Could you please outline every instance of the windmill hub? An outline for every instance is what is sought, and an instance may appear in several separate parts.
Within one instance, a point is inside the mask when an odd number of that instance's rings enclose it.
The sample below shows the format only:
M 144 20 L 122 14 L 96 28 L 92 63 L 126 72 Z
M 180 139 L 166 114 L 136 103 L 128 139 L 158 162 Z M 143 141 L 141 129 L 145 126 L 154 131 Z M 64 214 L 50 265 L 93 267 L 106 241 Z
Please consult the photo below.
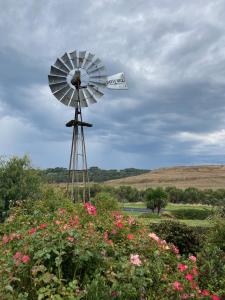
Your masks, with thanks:
M 81 75 L 79 70 L 76 70 L 71 80 L 71 84 L 78 90 L 80 88 L 81 84 L 81 78 L 80 74 Z

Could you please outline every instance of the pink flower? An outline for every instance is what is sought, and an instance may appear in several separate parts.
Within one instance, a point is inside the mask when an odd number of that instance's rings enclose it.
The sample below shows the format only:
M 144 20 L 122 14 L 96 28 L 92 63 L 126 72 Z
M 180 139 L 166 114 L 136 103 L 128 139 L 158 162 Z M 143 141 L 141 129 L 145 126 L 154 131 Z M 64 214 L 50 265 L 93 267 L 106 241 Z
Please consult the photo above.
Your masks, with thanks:
M 130 259 L 131 264 L 138 266 L 140 266 L 142 263 L 140 259 L 138 254 L 135 255 L 131 254 Z
M 179 254 L 179 249 L 174 245 L 172 245 L 172 250 L 175 254 Z M 177 258 L 179 258 L 178 256 Z
M 134 218 L 129 216 L 128 219 L 128 224 L 131 225 L 135 223 L 135 219 Z
M 183 287 L 182 287 L 180 282 L 176 281 L 174 283 L 173 281 L 173 286 L 175 290 L 180 291 L 184 290 L 183 289 Z
M 23 257 L 22 255 L 21 261 L 24 263 L 28 263 L 30 261 L 30 257 L 28 255 L 24 255 Z
M 189 256 L 189 258 L 191 261 L 196 262 L 196 257 L 194 256 Z
M 69 235 L 66 239 L 71 242 L 75 241 L 74 240 L 74 238 L 70 236 Z
M 188 268 L 188 266 L 183 264 L 180 264 L 179 262 L 178 267 L 179 271 L 183 272 L 184 271 Z
M 12 257 L 15 259 L 20 259 L 22 255 L 22 253 L 20 252 L 16 252 L 14 256 Z
M 211 293 L 207 290 L 202 290 L 201 294 L 204 296 L 209 296 L 210 294 Z
M 192 271 L 193 275 L 197 276 L 198 274 L 197 268 L 195 267 L 193 267 Z
M 28 232 L 28 234 L 32 235 L 32 234 L 36 233 L 36 228 L 31 228 Z
M 112 291 L 111 296 L 113 298 L 117 297 L 118 296 L 118 292 L 116 291 Z
M 189 281 L 192 281 L 193 279 L 193 275 L 189 273 L 184 277 Z
M 212 300 L 220 300 L 220 299 L 217 295 L 213 295 L 211 296 Z
M 3 244 L 7 244 L 10 240 L 7 235 L 4 235 L 2 239 Z
M 108 241 L 108 232 L 106 232 L 108 231 L 104 232 L 104 240 L 107 241 Z
M 58 208 L 58 214 L 61 215 L 65 214 L 66 210 L 62 208 Z
M 134 235 L 132 234 L 128 234 L 127 237 L 129 240 L 133 240 L 134 239 Z
M 111 234 L 115 235 L 117 232 L 115 229 L 112 229 Z
M 60 225 L 61 223 L 61 221 L 57 220 L 55 222 L 56 225 Z
M 160 240 L 158 236 L 154 233 L 149 233 L 149 235 L 148 236 L 154 240 L 158 242 Z
M 84 202 L 84 207 L 88 213 L 90 215 L 91 215 L 95 216 L 96 214 L 96 207 L 91 204 L 92 203 L 87 202 L 85 204 Z
M 187 294 L 182 294 L 181 297 L 181 299 L 189 299 L 189 295 Z
M 38 229 L 43 229 L 47 227 L 49 225 L 44 223 L 42 225 L 41 223 L 38 227 Z
M 123 225 L 119 220 L 117 223 L 116 221 L 116 226 L 121 229 L 122 227 L 123 229 Z

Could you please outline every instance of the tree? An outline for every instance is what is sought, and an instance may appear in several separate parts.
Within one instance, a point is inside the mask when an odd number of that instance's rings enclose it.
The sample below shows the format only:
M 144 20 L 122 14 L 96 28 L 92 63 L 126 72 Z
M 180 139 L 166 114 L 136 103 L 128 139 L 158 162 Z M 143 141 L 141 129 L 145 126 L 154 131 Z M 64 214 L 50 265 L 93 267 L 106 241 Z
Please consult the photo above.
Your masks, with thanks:
M 9 208 L 9 204 L 11 200 L 13 204 L 14 203 L 19 200 L 24 200 L 28 198 L 32 198 L 33 199 L 37 198 L 40 193 L 40 187 L 42 180 L 39 170 L 35 170 L 31 167 L 31 163 L 27 155 L 22 158 L 14 157 L 8 160 L 0 159 L 0 199 L 3 205 L 3 208 L 6 212 Z
M 151 188 L 146 190 L 146 194 L 145 196 L 147 207 L 147 208 L 151 209 L 153 214 L 156 208 L 159 215 L 160 210 L 165 207 L 168 201 L 168 196 L 166 192 L 160 187 L 159 187 L 155 189 L 153 189 Z

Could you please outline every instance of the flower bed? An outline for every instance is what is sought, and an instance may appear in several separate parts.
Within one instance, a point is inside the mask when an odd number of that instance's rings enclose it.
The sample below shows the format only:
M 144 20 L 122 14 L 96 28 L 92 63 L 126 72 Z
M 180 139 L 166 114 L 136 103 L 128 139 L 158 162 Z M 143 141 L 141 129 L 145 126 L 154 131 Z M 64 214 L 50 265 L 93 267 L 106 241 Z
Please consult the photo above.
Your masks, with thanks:
M 27 208 L 22 206 L 13 211 L 10 218 L 1 228 L 2 235 L 0 249 L 0 299 L 4 300 L 19 299 L 53 299 L 57 300 L 64 299 L 122 299 L 147 299 L 211 299 L 216 300 L 221 299 L 214 290 L 203 289 L 199 287 L 199 272 L 194 255 L 185 259 L 179 255 L 179 249 L 163 240 L 155 234 L 140 226 L 134 218 L 122 215 L 119 211 L 108 212 L 104 209 L 98 208 L 87 202 L 83 207 L 79 205 L 73 207 L 62 202 L 62 207 L 50 213 L 43 212 L 42 204 L 36 202 L 33 212 L 27 213 Z

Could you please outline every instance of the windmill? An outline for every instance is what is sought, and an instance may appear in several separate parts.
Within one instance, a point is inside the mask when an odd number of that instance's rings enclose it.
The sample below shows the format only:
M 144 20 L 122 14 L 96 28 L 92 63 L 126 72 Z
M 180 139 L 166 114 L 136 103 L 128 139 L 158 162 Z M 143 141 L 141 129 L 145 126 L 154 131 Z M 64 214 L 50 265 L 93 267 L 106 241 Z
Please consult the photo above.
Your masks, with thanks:
M 82 114 L 82 108 L 87 107 L 91 104 L 95 104 L 104 95 L 101 89 L 106 87 L 110 89 L 127 89 L 127 85 L 125 80 L 124 73 L 120 73 L 110 76 L 106 76 L 106 70 L 100 59 L 93 54 L 87 51 L 75 51 L 71 52 L 66 52 L 64 55 L 57 59 L 50 69 L 50 73 L 48 76 L 49 86 L 54 96 L 63 104 L 74 108 L 74 118 L 65 125 L 68 127 L 72 127 L 72 141 L 70 154 L 69 171 L 67 190 L 70 194 L 73 201 L 81 200 L 84 202 L 89 200 L 90 196 L 90 191 L 85 141 L 84 134 L 84 127 L 92 127 L 92 124 L 83 121 Z

